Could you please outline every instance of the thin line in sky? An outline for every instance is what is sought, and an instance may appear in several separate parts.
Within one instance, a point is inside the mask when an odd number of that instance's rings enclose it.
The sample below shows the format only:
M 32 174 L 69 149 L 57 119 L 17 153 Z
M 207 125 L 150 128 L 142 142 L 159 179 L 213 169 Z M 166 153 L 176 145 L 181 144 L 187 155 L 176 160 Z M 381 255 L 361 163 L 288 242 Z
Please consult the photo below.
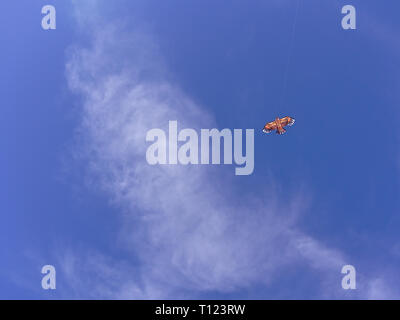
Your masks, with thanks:
M 283 81 L 283 85 L 281 98 L 280 105 L 282 107 L 284 103 L 287 85 L 287 79 L 290 65 L 292 56 L 292 52 L 294 47 L 294 42 L 296 33 L 296 29 L 299 11 L 300 5 L 300 1 L 302 0 L 297 0 L 297 4 L 296 9 L 292 30 L 290 46 L 288 56 L 287 62 L 285 68 L 284 76 Z

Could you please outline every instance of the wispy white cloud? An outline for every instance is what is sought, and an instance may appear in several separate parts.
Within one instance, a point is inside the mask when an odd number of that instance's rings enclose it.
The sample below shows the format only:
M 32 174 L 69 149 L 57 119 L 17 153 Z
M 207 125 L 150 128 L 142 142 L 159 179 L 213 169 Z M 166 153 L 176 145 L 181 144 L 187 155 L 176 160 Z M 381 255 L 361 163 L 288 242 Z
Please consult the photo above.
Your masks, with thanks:
M 78 296 L 92 288 L 90 298 L 182 298 L 188 292 L 194 296 L 199 292 L 209 290 L 226 292 L 262 283 L 268 284 L 284 265 L 301 264 L 323 274 L 325 280 L 320 289 L 326 288 L 334 297 L 341 282 L 333 284 L 345 261 L 342 253 L 328 248 L 296 228 L 296 218 L 303 212 L 305 195 L 296 195 L 282 204 L 276 195 L 265 196 L 265 191 L 260 190 L 258 195 L 238 195 L 232 186 L 236 179 L 210 166 L 149 166 L 145 159 L 146 146 L 145 137 L 147 130 L 157 127 L 166 128 L 169 120 L 178 120 L 179 127 L 211 128 L 216 125 L 213 115 L 194 102 L 172 81 L 154 40 L 148 35 L 141 32 L 127 32 L 122 28 L 103 24 L 99 27 L 89 28 L 92 41 L 89 47 L 76 47 L 71 51 L 67 66 L 67 76 L 70 88 L 82 97 L 82 123 L 79 131 L 82 139 L 81 151 L 85 154 L 91 177 L 120 209 L 125 223 L 120 232 L 122 241 L 140 263 L 119 262 L 98 253 L 76 257 L 70 252 L 63 255 L 62 264 Z M 75 272 L 89 267 L 92 276 L 86 278 L 84 272 Z

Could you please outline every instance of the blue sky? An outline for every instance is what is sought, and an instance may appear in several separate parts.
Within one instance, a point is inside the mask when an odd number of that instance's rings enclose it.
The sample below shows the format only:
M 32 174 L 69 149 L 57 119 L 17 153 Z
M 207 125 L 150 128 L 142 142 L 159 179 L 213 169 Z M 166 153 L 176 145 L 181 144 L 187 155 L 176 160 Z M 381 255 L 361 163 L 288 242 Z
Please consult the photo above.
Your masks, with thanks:
M 1 159 L 0 298 L 37 299 L 123 298 L 336 299 L 399 298 L 398 273 L 400 254 L 398 207 L 399 167 L 397 119 L 399 47 L 397 41 L 399 4 L 370 1 L 333 1 L 301 0 L 294 41 L 290 41 L 297 1 L 210 1 L 55 1 L 19 1 L 2 3 L 1 62 L 2 117 L 0 141 L 3 152 Z M 176 120 L 183 126 L 198 128 L 255 128 L 255 170 L 251 176 L 235 176 L 232 166 L 149 167 L 145 162 L 145 131 L 155 127 L 166 127 L 169 120 Z M 283 136 L 262 134 L 261 129 L 268 120 L 287 115 L 294 117 L 297 123 Z M 357 291 L 341 290 L 341 267 L 345 264 L 353 264 L 357 271 Z M 45 264 L 55 265 L 57 272 L 57 290 L 42 291 L 40 269 Z M 44 31 L 41 27 L 41 7 L 48 3 L 57 9 L 57 30 Z M 357 8 L 357 30 L 343 30 L 341 8 L 348 3 Z M 290 54 L 285 91 L 284 76 Z

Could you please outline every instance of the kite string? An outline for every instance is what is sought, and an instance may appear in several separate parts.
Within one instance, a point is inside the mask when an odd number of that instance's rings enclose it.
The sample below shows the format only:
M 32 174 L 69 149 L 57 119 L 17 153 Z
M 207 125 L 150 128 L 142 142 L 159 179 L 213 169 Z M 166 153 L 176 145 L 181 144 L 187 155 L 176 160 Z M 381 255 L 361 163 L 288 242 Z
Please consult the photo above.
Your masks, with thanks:
M 283 86 L 280 105 L 283 106 L 284 102 L 285 92 L 286 94 L 287 80 L 288 74 L 292 56 L 292 52 L 294 47 L 294 43 L 296 31 L 297 22 L 298 18 L 300 3 L 301 0 L 297 0 L 297 4 L 296 9 L 293 26 L 292 25 L 292 30 L 290 46 L 284 73 L 283 84 Z

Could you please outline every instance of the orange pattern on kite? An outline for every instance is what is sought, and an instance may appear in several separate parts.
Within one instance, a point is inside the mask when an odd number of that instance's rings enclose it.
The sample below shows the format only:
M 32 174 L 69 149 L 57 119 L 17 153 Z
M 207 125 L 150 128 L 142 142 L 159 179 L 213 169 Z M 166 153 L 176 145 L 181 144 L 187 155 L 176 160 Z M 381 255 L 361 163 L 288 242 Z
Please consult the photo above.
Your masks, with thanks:
M 288 117 L 280 118 L 282 119 L 277 118 L 273 121 L 266 124 L 263 129 L 263 132 L 268 133 L 275 130 L 277 134 L 282 134 L 286 132 L 287 131 L 283 128 L 286 126 L 291 126 L 294 124 L 295 120 L 296 119 L 286 116 Z

